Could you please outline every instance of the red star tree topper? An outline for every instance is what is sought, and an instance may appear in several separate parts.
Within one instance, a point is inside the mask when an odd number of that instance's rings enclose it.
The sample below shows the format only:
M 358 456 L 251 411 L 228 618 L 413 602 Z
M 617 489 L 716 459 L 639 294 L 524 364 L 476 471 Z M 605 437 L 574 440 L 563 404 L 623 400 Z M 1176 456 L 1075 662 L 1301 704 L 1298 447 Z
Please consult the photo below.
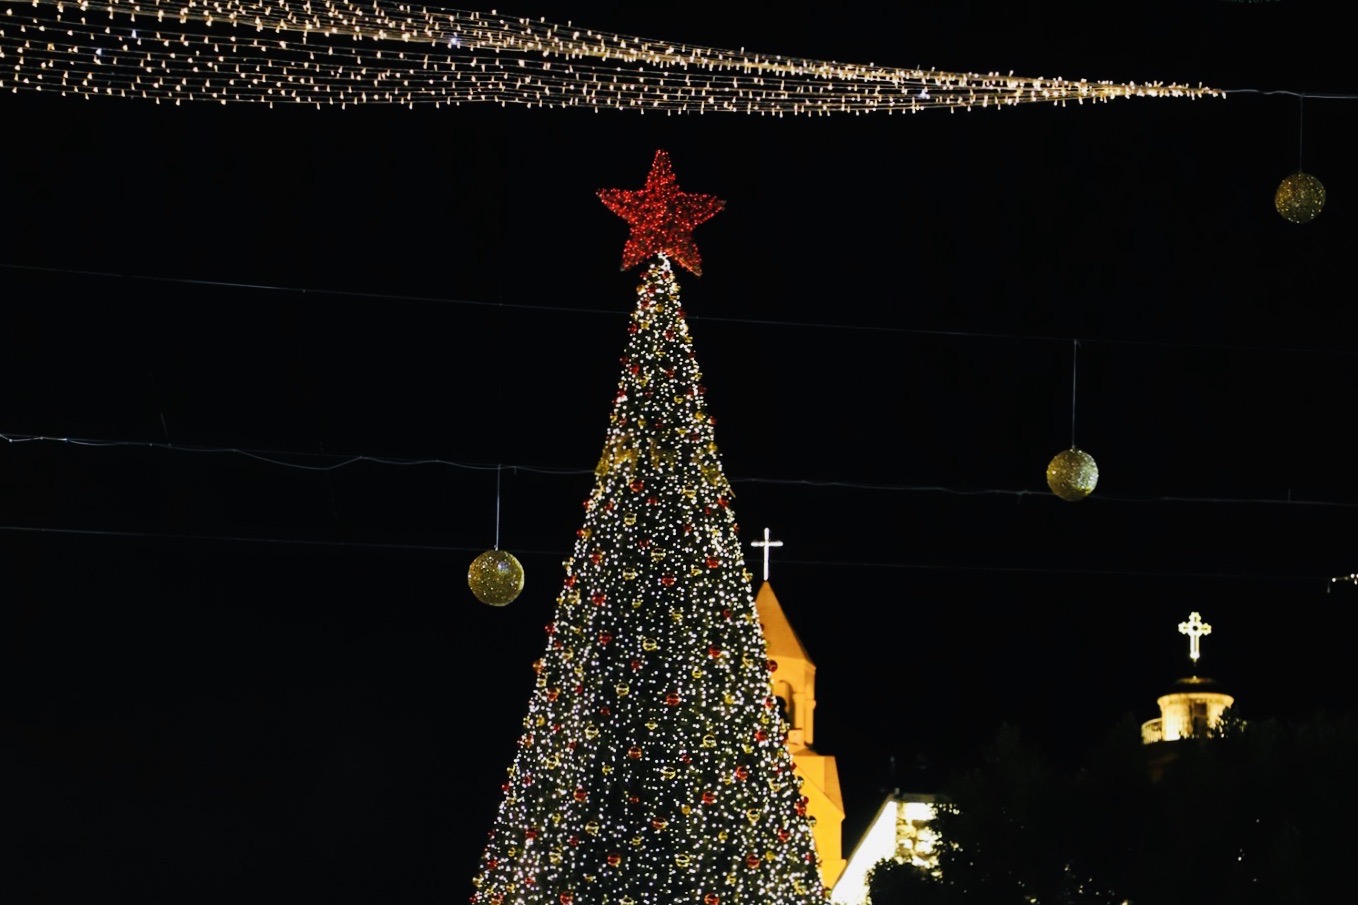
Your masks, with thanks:
M 724 201 L 711 195 L 682 192 L 679 188 L 666 152 L 658 149 L 644 187 L 638 190 L 600 189 L 597 195 L 607 207 L 631 224 L 631 231 L 624 249 L 622 269 L 627 270 L 658 254 L 664 255 L 697 275 L 701 275 L 701 257 L 691 235 L 694 228 L 712 217 L 724 207 Z

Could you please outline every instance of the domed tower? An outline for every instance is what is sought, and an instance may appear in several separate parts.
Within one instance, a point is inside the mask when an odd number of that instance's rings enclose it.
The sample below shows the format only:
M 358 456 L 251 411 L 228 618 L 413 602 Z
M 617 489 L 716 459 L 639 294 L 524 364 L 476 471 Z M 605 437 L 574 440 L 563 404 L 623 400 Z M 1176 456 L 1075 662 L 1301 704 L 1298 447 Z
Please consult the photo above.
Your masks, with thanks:
M 1168 691 L 1156 699 L 1161 715 L 1142 724 L 1142 741 L 1146 745 L 1195 737 L 1206 737 L 1219 726 L 1226 710 L 1233 705 L 1235 699 L 1214 680 L 1196 675 L 1196 664 L 1200 657 L 1200 639 L 1211 632 L 1211 625 L 1203 622 L 1200 613 L 1192 612 L 1188 620 L 1179 624 L 1178 631 L 1190 638 L 1190 658 L 1194 666 L 1194 675 L 1176 680 Z

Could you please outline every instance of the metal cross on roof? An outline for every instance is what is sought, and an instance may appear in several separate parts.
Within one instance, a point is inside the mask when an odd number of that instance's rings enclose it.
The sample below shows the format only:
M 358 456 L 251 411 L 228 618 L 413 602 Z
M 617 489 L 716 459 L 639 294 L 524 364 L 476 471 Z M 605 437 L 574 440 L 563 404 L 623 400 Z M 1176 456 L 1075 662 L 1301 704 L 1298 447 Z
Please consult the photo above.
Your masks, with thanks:
M 1178 631 L 1189 636 L 1190 640 L 1190 657 L 1195 664 L 1200 656 L 1200 638 L 1211 633 L 1211 625 L 1203 622 L 1199 612 L 1192 612 L 1188 621 L 1179 623 Z
M 769 581 L 770 547 L 781 547 L 783 542 L 770 540 L 770 529 L 766 527 L 763 534 L 763 540 L 750 542 L 752 547 L 763 548 L 763 577 L 764 581 Z

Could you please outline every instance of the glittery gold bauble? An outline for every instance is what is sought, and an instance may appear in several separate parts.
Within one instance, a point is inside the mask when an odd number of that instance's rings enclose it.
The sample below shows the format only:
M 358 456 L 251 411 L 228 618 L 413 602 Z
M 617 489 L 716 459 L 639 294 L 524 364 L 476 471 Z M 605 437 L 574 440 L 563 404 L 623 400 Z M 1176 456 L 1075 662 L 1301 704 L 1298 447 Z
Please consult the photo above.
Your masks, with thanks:
M 1087 496 L 1094 490 L 1098 480 L 1098 468 L 1093 458 L 1087 453 L 1074 446 L 1057 454 L 1050 462 L 1047 468 L 1047 483 L 1054 494 L 1066 501 L 1077 501 Z
M 1275 207 L 1282 216 L 1291 222 L 1299 224 L 1309 222 L 1320 213 L 1325 203 L 1326 195 L 1324 187 L 1317 178 L 1307 173 L 1299 171 L 1283 179 L 1275 193 Z
M 515 600 L 523 589 L 524 575 L 520 562 L 510 553 L 496 549 L 486 551 L 475 558 L 468 571 L 468 584 L 479 601 L 494 606 L 504 606 Z

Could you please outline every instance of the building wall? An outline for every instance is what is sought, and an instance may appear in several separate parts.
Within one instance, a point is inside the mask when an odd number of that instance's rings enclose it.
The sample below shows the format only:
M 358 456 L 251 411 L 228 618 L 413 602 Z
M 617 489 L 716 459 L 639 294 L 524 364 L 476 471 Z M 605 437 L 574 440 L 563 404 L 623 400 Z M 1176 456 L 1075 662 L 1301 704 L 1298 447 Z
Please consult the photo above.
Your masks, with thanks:
M 849 855 L 844 868 L 831 891 L 831 905 L 866 905 L 868 897 L 868 877 L 872 869 L 886 859 L 909 863 L 926 870 L 934 870 L 937 866 L 936 844 L 939 839 L 930 825 L 936 814 L 934 796 L 925 794 L 898 794 L 890 797 L 882 804 L 866 832 Z

